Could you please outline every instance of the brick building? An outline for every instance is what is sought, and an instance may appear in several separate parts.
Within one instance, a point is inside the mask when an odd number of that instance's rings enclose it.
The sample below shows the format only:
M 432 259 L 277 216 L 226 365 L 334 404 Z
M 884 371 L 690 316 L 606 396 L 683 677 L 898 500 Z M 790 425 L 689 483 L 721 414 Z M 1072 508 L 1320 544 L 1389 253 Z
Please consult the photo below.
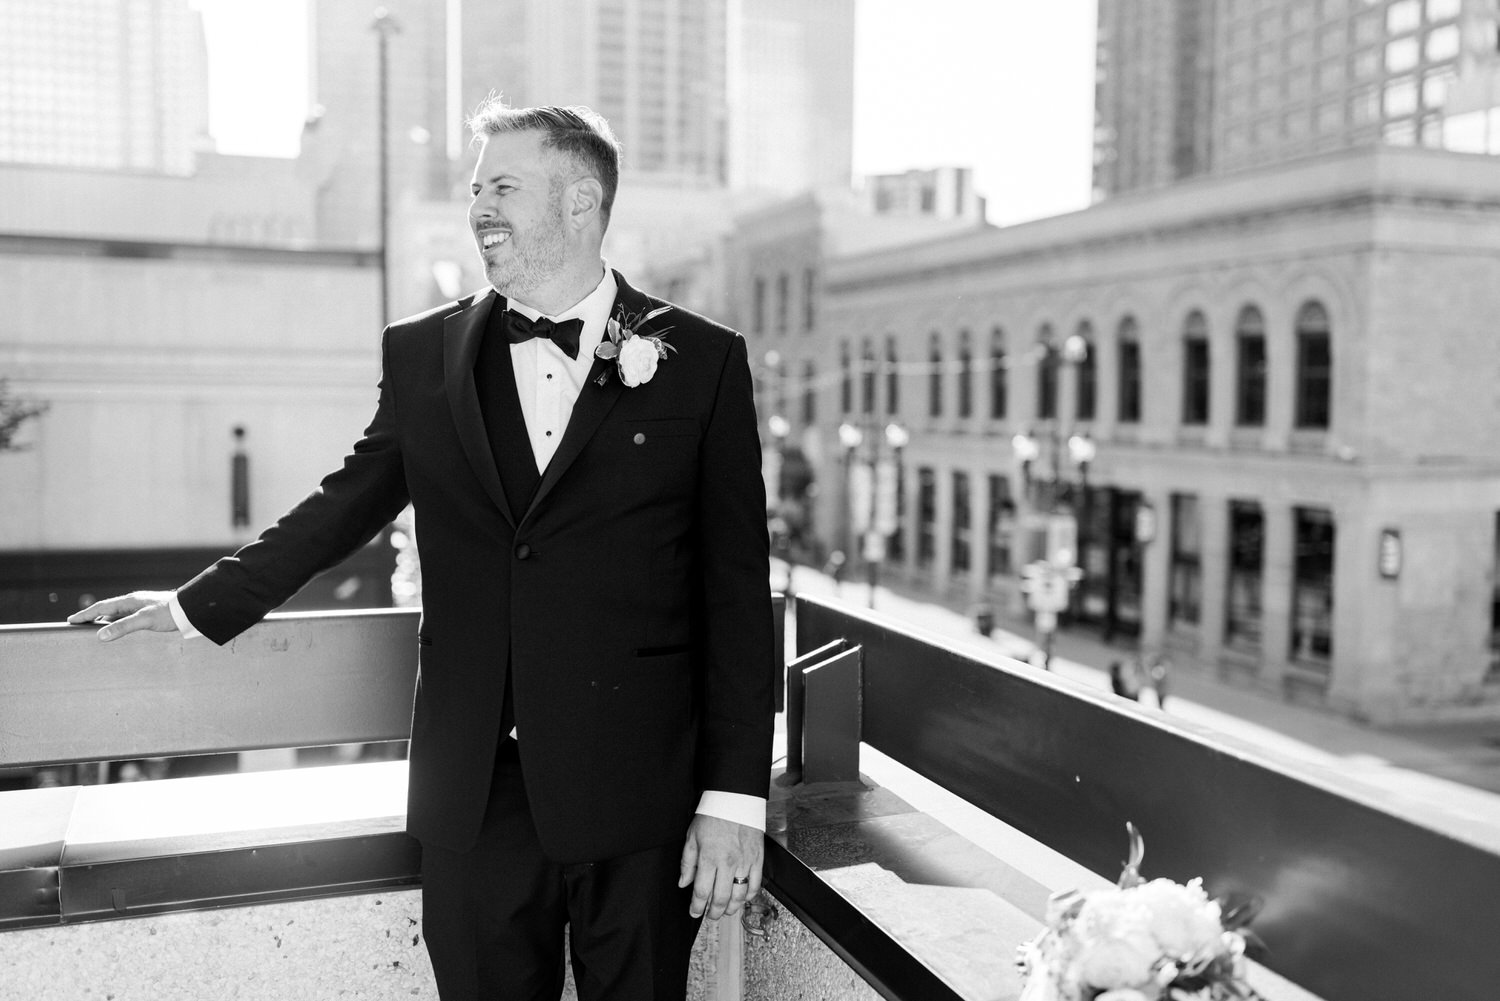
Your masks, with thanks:
M 899 524 L 883 569 L 933 593 L 1025 610 L 1016 586 L 1019 567 L 1039 555 L 1036 529 L 1054 509 L 1077 513 L 1085 577 L 1074 596 L 1073 619 L 1248 683 L 1375 720 L 1500 713 L 1495 577 L 1500 488 L 1500 409 L 1495 398 L 1500 346 L 1487 326 L 1500 307 L 1500 170 L 1491 159 L 1422 149 L 1352 150 L 1112 200 L 1080 213 L 875 252 L 804 261 L 809 235 L 790 228 L 782 259 L 817 268 L 812 327 L 782 334 L 777 321 L 742 323 L 760 356 L 780 344 L 784 372 L 769 373 L 776 410 L 817 461 L 815 529 L 827 545 L 849 547 L 850 467 L 891 453 L 880 432 L 894 422 L 910 436 L 899 456 Z M 1097 452 L 1085 470 L 1072 463 L 1065 442 L 1086 433 Z M 837 429 L 844 423 L 863 429 L 862 444 L 845 455 Z M 1039 451 L 1023 468 L 1012 442 L 1026 432 Z

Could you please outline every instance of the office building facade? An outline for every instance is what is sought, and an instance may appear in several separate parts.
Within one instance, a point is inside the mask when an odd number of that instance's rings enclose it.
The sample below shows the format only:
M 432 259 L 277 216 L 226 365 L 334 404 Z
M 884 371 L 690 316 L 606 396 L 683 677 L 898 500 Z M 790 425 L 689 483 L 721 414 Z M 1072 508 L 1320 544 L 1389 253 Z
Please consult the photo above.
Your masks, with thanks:
M 195 153 L 207 146 L 208 87 L 202 17 L 184 0 L 8 0 L 0 6 L 0 162 L 177 174 L 192 173 Z
M 1156 187 L 1192 176 L 1229 172 L 1331 150 L 1381 144 L 1475 151 L 1474 125 L 1459 116 L 1497 104 L 1492 90 L 1481 86 L 1494 57 L 1500 12 L 1486 0 L 1100 0 L 1098 14 L 1094 193 L 1100 197 Z

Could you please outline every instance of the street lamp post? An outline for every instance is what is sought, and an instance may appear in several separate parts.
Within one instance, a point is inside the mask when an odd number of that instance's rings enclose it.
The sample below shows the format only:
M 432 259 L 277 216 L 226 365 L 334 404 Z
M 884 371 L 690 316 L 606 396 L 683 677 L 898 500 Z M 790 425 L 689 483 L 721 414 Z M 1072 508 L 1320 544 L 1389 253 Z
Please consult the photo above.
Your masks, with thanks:
M 861 543 L 861 556 L 865 564 L 869 589 L 869 607 L 874 607 L 881 565 L 886 557 L 887 541 L 898 528 L 898 499 L 899 468 L 902 451 L 910 440 L 910 435 L 900 424 L 893 422 L 886 425 L 882 434 L 867 433 L 856 425 L 845 423 L 839 427 L 840 442 L 843 448 L 849 499 L 849 527 L 845 534 L 850 546 L 857 535 Z
M 767 421 L 767 429 L 774 443 L 773 449 L 765 456 L 769 522 L 772 552 L 783 559 L 786 565 L 786 583 L 784 593 L 791 594 L 793 585 L 793 573 L 791 543 L 791 525 L 787 509 L 787 499 L 783 492 L 786 458 L 786 441 L 790 432 L 790 422 L 781 414 L 773 414 Z
M 1043 667 L 1049 669 L 1058 614 L 1067 610 L 1072 600 L 1072 588 L 1084 577 L 1082 566 L 1089 512 L 1088 470 L 1096 455 L 1096 446 L 1084 430 L 1064 437 L 1060 419 L 1053 415 L 1046 427 L 1051 478 L 1047 488 L 1045 506 L 1047 517 L 1046 550 L 1042 558 L 1023 567 L 1021 587 L 1032 611 L 1043 654 Z M 1025 497 L 1032 497 L 1033 469 L 1042 452 L 1042 446 L 1028 428 L 1012 438 L 1013 454 L 1019 466 Z M 1070 369 L 1086 360 L 1088 352 L 1087 340 L 1076 333 L 1065 340 L 1060 355 Z M 1069 463 L 1079 470 L 1080 480 L 1077 498 L 1069 487 L 1064 506 L 1063 459 L 1065 446 Z
M 390 315 L 389 284 L 390 261 L 389 256 L 389 203 L 390 169 L 388 139 L 389 99 L 389 79 L 388 46 L 390 36 L 400 30 L 387 8 L 382 6 L 375 9 L 371 29 L 377 33 L 377 136 L 378 192 L 380 275 L 380 313 L 382 325 L 388 324 Z

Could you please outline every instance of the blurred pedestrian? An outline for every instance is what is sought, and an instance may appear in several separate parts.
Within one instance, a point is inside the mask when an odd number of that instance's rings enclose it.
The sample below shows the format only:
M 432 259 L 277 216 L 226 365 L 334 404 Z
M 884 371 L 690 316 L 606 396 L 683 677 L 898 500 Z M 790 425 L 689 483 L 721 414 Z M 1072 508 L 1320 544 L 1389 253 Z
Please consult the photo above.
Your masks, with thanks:
M 1151 657 L 1148 668 L 1149 685 L 1154 691 L 1158 708 L 1164 710 L 1170 682 L 1171 664 L 1169 658 L 1162 654 L 1156 654 Z
M 846 566 L 846 557 L 842 550 L 835 549 L 831 553 L 824 568 L 824 573 L 832 578 L 835 584 L 837 593 L 841 593 L 842 576 Z
M 1131 657 L 1125 661 L 1117 660 L 1112 661 L 1109 667 L 1110 684 L 1114 694 L 1138 702 L 1141 689 L 1141 671 L 1138 659 Z

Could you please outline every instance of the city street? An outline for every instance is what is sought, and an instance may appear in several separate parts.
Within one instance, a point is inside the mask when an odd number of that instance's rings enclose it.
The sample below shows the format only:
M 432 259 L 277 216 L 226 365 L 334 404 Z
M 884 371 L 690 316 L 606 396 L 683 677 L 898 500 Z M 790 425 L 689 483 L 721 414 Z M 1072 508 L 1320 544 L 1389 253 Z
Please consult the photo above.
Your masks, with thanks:
M 1165 718 L 1245 745 L 1301 770 L 1313 781 L 1327 776 L 1355 795 L 1366 793 L 1381 807 L 1492 850 L 1500 849 L 1500 740 L 1500 723 L 1439 725 L 1380 729 L 1228 684 L 1179 665 L 1172 676 Z M 1037 651 L 1023 624 L 1006 621 L 987 638 L 978 634 L 971 618 L 957 609 L 908 597 L 881 585 L 875 595 L 875 611 L 942 638 L 945 643 L 981 658 L 1006 657 L 1029 662 Z M 1109 690 L 1108 664 L 1131 651 L 1101 643 L 1092 633 L 1063 631 L 1056 636 L 1053 660 L 1054 674 L 1095 690 Z M 840 584 L 810 567 L 794 567 L 791 588 L 796 593 L 835 598 L 868 608 L 871 588 L 863 582 L 845 581 Z M 773 588 L 783 589 L 788 581 L 786 564 L 775 561 L 770 578 Z M 1143 694 L 1137 711 L 1158 714 L 1152 692 Z

